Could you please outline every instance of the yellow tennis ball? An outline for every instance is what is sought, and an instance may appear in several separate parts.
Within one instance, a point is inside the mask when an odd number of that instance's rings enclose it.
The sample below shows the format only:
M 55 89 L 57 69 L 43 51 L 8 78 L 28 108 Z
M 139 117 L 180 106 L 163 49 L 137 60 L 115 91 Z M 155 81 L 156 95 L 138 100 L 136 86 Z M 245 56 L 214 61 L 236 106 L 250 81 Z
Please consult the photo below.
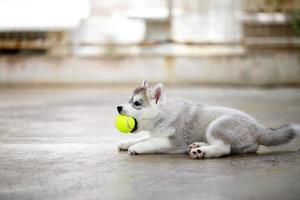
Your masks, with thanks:
M 115 125 L 118 130 L 123 133 L 128 134 L 129 134 L 136 129 L 136 120 L 132 117 L 124 115 L 120 115 L 122 114 L 118 115 L 117 114 Z

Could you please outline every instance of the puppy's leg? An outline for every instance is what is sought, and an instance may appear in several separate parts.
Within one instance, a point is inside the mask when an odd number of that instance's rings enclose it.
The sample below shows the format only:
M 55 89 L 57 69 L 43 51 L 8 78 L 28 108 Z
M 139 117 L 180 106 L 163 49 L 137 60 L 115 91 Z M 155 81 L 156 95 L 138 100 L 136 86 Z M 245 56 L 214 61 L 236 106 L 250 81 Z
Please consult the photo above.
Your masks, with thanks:
M 158 153 L 169 153 L 172 148 L 169 138 L 166 138 L 163 137 L 159 138 L 152 138 L 146 141 L 138 143 L 132 146 L 128 149 L 128 153 L 131 155 L 141 154 Z
M 221 156 L 230 154 L 230 145 L 226 144 L 219 140 L 215 140 L 212 144 L 205 146 L 200 147 L 191 149 L 191 150 L 189 153 L 192 159 L 206 158 L 219 157 Z
M 195 159 L 200 158 L 204 158 L 221 157 L 221 156 L 230 154 L 231 148 L 230 144 L 229 143 L 225 143 L 227 133 L 230 132 L 232 127 L 227 128 L 222 126 L 227 120 L 227 118 L 225 117 L 220 117 L 209 124 L 205 135 L 208 142 L 208 145 L 200 146 L 196 148 L 191 149 L 189 153 L 191 157 L 191 158 Z
M 195 142 L 191 144 L 190 144 L 187 149 L 188 154 L 192 149 L 201 147 L 202 146 L 207 146 L 208 144 L 209 143 L 201 142 Z
M 121 151 L 127 151 L 129 147 L 136 144 L 140 142 L 143 142 L 149 139 L 149 136 L 145 136 L 145 137 L 138 138 L 126 140 L 119 143 L 118 146 L 118 150 Z
M 239 153 L 255 153 L 258 147 L 257 138 L 257 131 L 261 130 L 261 126 L 255 120 L 250 117 L 243 115 L 223 115 L 216 119 L 210 123 L 205 134 L 207 140 L 209 145 L 193 149 L 189 152 L 192 158 L 200 158 L 207 157 L 205 158 L 218 157 L 232 153 L 230 152 Z

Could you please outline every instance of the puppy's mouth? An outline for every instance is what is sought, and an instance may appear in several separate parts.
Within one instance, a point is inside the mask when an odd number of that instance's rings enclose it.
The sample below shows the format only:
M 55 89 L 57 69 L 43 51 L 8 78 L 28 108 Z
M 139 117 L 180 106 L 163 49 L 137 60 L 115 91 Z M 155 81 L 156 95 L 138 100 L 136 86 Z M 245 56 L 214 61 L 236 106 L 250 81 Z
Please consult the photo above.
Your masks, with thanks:
M 133 117 L 134 121 L 135 121 L 135 125 L 132 131 L 129 132 L 135 134 L 136 134 L 138 129 L 138 124 L 137 120 Z M 118 114 L 130 116 L 131 115 L 128 115 L 126 111 L 123 110 L 117 113 L 120 113 Z
M 126 111 L 120 111 L 122 112 L 117 112 L 121 115 L 125 115 L 129 116 L 131 115 L 128 115 Z
M 135 125 L 133 129 L 130 133 L 136 134 L 137 132 L 138 127 L 138 123 L 136 119 L 134 118 L 133 118 L 135 122 Z

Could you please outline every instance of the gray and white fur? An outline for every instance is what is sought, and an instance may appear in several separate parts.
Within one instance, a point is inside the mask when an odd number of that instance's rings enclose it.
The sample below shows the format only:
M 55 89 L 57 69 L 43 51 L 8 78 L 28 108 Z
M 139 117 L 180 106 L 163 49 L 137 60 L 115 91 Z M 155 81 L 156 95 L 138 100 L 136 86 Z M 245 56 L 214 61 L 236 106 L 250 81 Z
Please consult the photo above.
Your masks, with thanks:
M 260 124 L 253 118 L 247 114 L 241 111 L 229 108 L 213 106 L 209 106 L 195 105 L 179 99 L 166 97 L 162 83 L 151 88 L 145 80 L 142 85 L 134 90 L 133 94 L 128 103 L 121 105 L 117 107 L 119 113 L 132 116 L 137 120 L 137 129 L 133 132 L 148 131 L 150 136 L 123 141 L 118 146 L 119 150 L 128 150 L 129 155 L 156 153 L 183 153 L 188 152 L 192 159 L 218 157 L 233 154 L 256 153 L 265 153 L 277 151 L 298 151 L 300 143 L 299 141 L 300 129 L 300 125 L 287 125 L 274 129 L 267 128 Z

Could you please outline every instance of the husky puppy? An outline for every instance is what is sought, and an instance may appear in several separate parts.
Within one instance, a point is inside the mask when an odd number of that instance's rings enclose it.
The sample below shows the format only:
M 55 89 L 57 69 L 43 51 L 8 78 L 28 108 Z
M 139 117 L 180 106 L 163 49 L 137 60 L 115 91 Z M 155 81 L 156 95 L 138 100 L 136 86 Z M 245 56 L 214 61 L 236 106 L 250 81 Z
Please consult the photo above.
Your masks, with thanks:
M 167 97 L 162 84 L 158 84 L 152 88 L 149 87 L 147 82 L 143 81 L 142 85 L 134 90 L 133 94 L 128 103 L 116 107 L 117 111 L 121 114 L 132 116 L 137 120 L 137 126 L 133 133 L 141 131 L 148 131 L 150 136 L 123 141 L 118 146 L 119 150 L 124 151 L 128 150 L 129 155 L 156 153 L 188 153 L 194 159 L 219 157 L 231 154 L 256 153 L 262 153 L 278 151 L 297 151 L 299 146 L 300 125 L 287 125 L 274 129 L 267 128 L 260 124 L 253 118 L 247 114 L 238 110 L 223 107 L 211 106 L 194 105 L 179 99 Z

